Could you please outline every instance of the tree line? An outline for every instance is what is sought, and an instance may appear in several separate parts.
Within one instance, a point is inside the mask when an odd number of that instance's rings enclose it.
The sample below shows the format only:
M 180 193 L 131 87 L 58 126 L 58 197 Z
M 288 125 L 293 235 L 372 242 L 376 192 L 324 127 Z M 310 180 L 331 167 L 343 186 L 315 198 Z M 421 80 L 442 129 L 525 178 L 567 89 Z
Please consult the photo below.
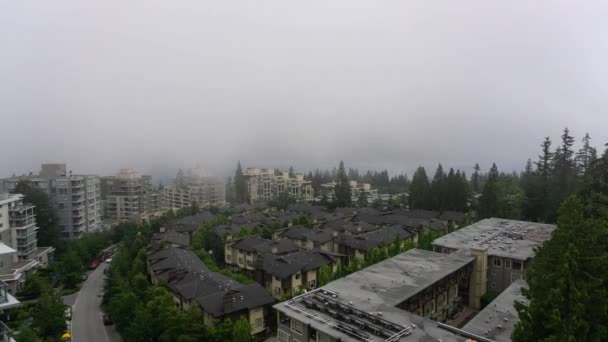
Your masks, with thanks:
M 529 305 L 516 304 L 520 319 L 511 338 L 515 341 L 608 341 L 608 147 L 601 157 L 597 157 L 596 152 L 588 147 L 588 135 L 584 140 L 583 148 L 574 156 L 569 147 L 571 140 L 565 130 L 562 145 L 549 159 L 546 154 L 550 145 L 548 139 L 543 145 L 543 151 L 535 170 L 530 172 L 536 183 L 533 194 L 548 199 L 549 203 L 532 202 L 532 215 L 543 218 L 551 217 L 554 203 L 564 194 L 564 190 L 553 188 L 561 184 L 574 192 L 562 202 L 557 214 L 557 227 L 551 239 L 538 249 L 526 275 L 529 289 L 523 293 L 530 299 Z
M 478 169 L 471 180 L 472 187 L 477 186 L 481 188 L 481 193 L 477 209 L 480 217 L 498 217 L 550 223 L 556 222 L 560 205 L 570 194 L 579 192 L 582 196 L 589 197 L 589 191 L 592 180 L 597 178 L 598 167 L 606 155 L 606 151 L 600 159 L 596 148 L 592 147 L 589 134 L 584 135 L 581 148 L 575 152 L 574 147 L 575 139 L 566 127 L 562 132 L 560 144 L 552 151 L 552 140 L 547 136 L 542 143 L 540 152 L 536 160 L 528 159 L 524 169 L 520 174 L 514 173 L 509 174 L 499 173 L 497 165 L 493 164 L 489 172 L 485 175 L 480 175 Z

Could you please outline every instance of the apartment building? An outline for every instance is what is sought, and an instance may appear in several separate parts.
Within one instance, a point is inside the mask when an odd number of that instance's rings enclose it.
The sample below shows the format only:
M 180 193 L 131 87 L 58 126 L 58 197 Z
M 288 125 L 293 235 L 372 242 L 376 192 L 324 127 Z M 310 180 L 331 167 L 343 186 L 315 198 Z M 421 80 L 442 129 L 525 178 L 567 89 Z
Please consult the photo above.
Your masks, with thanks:
M 302 250 L 296 244 L 291 241 L 286 239 L 274 241 L 256 236 L 249 236 L 239 239 L 228 241 L 224 244 L 225 251 L 224 252 L 225 262 L 228 268 L 238 272 L 246 274 L 253 277 L 255 274 L 257 259 L 263 257 L 267 252 L 276 255 L 284 255 Z
M 21 181 L 26 181 L 48 194 L 58 215 L 61 232 L 61 237 L 66 239 L 77 238 L 84 232 L 96 231 L 102 229 L 102 204 L 100 194 L 100 182 L 99 177 L 92 175 L 74 175 L 67 170 L 66 164 L 42 164 L 40 172 L 36 175 L 32 174 L 7 178 L 0 180 L 2 191 L 13 192 L 17 184 Z
M 474 288 L 477 283 L 475 279 L 476 257 L 467 251 L 460 251 L 448 255 L 425 250 L 413 249 L 332 282 L 320 288 L 303 294 L 274 306 L 278 314 L 278 341 L 373 341 L 464 341 L 466 337 L 474 337 L 464 332 L 457 334 L 431 319 L 445 319 L 457 307 L 475 293 Z
M 218 207 L 225 206 L 225 184 L 220 178 L 208 175 L 200 168 L 187 170 L 187 173 L 179 172 L 175 180 L 175 184 L 167 186 L 162 189 L 162 205 L 166 210 L 173 209 L 179 209 L 191 206 L 195 202 L 202 208 L 213 206 Z
M 367 198 L 368 204 L 371 204 L 380 199 L 379 193 L 377 189 L 372 189 L 371 184 L 367 183 L 361 183 L 354 180 L 350 180 L 349 182 L 351 193 L 351 203 L 357 203 L 361 194 L 361 193 L 365 193 Z M 335 181 L 329 183 L 321 184 L 321 196 L 316 197 L 316 200 L 321 200 L 323 196 L 326 196 L 329 201 L 333 200 L 335 196 L 335 187 L 337 183 Z
M 251 203 L 255 203 L 259 202 L 268 201 L 284 194 L 301 201 L 311 201 L 314 197 L 314 193 L 311 181 L 305 181 L 303 174 L 298 174 L 291 178 L 288 173 L 273 169 L 265 168 L 247 168 L 243 173 L 247 183 L 249 199 Z
M 462 228 L 433 241 L 433 247 L 436 252 L 449 253 L 462 249 L 469 250 L 481 250 L 486 256 L 484 274 L 486 280 L 484 285 L 488 291 L 498 294 L 502 292 L 514 282 L 525 278 L 524 273 L 534 256 L 534 249 L 550 239 L 557 226 L 553 225 L 495 218 L 489 218 Z
M 79 238 L 82 233 L 97 231 L 102 229 L 102 216 L 103 212 L 99 177 L 92 175 L 70 175 L 64 176 L 60 176 L 53 179 L 52 198 L 58 214 L 62 238 L 70 239 L 75 238 Z
M 140 174 L 131 169 L 122 169 L 116 176 L 102 177 L 101 182 L 101 194 L 104 205 L 104 216 L 110 222 L 115 223 L 127 221 L 146 222 L 160 213 L 159 193 L 154 188 L 151 181 L 151 176 Z
M 160 278 L 174 297 L 175 303 L 184 310 L 192 305 L 197 305 L 203 313 L 203 321 L 205 325 L 213 325 L 215 320 L 247 318 L 252 328 L 251 334 L 256 335 L 264 333 L 269 323 L 270 307 L 274 300 L 263 287 L 256 283 L 244 285 L 220 273 L 210 271 L 206 265 L 192 251 L 174 247 L 170 247 L 158 249 L 154 247 L 148 253 L 148 272 L 153 284 L 159 284 Z
M 0 279 L 6 282 L 11 293 L 16 293 L 23 285 L 26 279 L 38 269 L 46 267 L 54 251 L 54 247 L 38 247 L 36 233 L 38 229 L 35 218 L 35 206 L 23 202 L 23 195 L 2 193 L 0 199 Z

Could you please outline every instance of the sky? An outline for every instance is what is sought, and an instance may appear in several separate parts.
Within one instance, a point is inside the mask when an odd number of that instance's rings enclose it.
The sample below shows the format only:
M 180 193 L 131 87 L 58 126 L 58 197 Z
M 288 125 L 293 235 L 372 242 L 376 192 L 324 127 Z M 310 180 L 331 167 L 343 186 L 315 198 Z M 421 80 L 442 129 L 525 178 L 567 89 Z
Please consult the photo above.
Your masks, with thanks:
M 496 161 L 500 170 L 522 169 L 527 158 L 536 158 L 545 135 L 557 142 L 562 129 L 568 126 L 578 142 L 587 131 L 597 147 L 608 141 L 608 1 L 507 1 L 465 0 L 456 2 L 428 0 L 388 1 L 335 0 L 331 1 L 184 1 L 147 0 L 45 1 L 0 1 L 0 177 L 37 170 L 42 162 L 64 162 L 76 173 L 112 174 L 125 167 L 159 176 L 173 175 L 177 169 L 198 166 L 222 176 L 232 172 L 238 159 L 245 166 L 309 169 L 334 167 L 342 159 L 348 167 L 411 173 L 419 165 L 434 169 L 437 163 L 470 171 L 477 161 L 485 171 Z

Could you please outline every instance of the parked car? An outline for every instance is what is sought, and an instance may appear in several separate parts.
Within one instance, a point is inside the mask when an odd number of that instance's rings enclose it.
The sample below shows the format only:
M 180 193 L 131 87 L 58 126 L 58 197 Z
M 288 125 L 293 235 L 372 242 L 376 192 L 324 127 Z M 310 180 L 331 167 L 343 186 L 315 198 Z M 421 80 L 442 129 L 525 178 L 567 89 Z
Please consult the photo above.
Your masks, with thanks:
M 89 269 L 92 270 L 96 269 L 99 265 L 100 264 L 100 260 L 96 259 L 92 260 L 89 266 Z
M 109 326 L 107 325 L 112 325 L 113 323 L 109 316 L 107 315 L 103 315 L 103 321 L 104 325 Z
M 81 280 L 86 281 L 88 278 L 88 276 L 85 272 L 83 275 L 82 273 Z
M 109 258 L 104 261 L 107 263 L 111 263 L 112 262 L 112 258 Z

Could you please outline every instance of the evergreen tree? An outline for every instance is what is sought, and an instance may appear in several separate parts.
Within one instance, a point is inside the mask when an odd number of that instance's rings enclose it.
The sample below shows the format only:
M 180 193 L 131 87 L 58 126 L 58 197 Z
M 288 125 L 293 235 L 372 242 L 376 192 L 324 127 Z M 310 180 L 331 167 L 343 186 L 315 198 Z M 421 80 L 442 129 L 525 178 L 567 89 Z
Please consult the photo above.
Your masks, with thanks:
M 247 181 L 244 176 L 242 170 L 240 160 L 237 164 L 237 168 L 235 172 L 234 180 L 235 196 L 235 202 L 238 204 L 247 203 L 249 200 L 247 185 Z
M 38 246 L 47 246 L 60 247 L 60 233 L 58 223 L 58 219 L 55 210 L 52 206 L 49 196 L 39 188 L 27 181 L 23 180 L 18 182 L 13 191 L 13 193 L 24 194 L 24 202 L 35 205 L 36 221 L 38 228 L 37 232 Z
M 366 192 L 364 191 L 360 191 L 358 198 L 357 204 L 359 208 L 367 207 L 368 205 L 368 197 Z
M 288 175 L 290 178 L 294 178 L 296 176 L 293 166 L 290 166 L 289 168 Z
M 473 192 L 477 194 L 478 193 L 480 193 L 481 189 L 480 168 L 479 164 L 477 162 L 474 167 L 474 173 L 472 174 L 471 181 L 471 187 Z
M 549 137 L 546 137 L 542 145 L 542 154 L 538 157 L 539 159 L 536 163 L 536 170 L 538 177 L 538 194 L 535 199 L 539 206 L 536 216 L 537 217 L 542 220 L 546 220 L 549 215 L 548 213 L 549 209 L 548 201 L 549 197 L 550 179 L 552 173 L 553 155 L 551 151 L 551 141 Z
M 561 202 L 571 193 L 575 190 L 576 176 L 576 166 L 574 158 L 574 152 L 572 148 L 574 141 L 574 137 L 570 136 L 568 128 L 565 128 L 561 137 L 563 142 L 560 147 L 556 150 L 553 161 L 553 173 L 550 185 L 548 202 L 549 206 L 547 213 L 547 220 L 554 221 L 557 215 L 557 211 Z
M 431 197 L 430 186 L 428 178 L 424 167 L 419 166 L 413 176 L 412 181 L 410 185 L 409 204 L 409 209 L 430 209 L 432 200 Z
M 583 144 L 582 148 L 577 152 L 575 160 L 576 160 L 577 167 L 579 174 L 584 174 L 592 161 L 594 152 L 594 148 L 590 146 L 590 141 L 591 139 L 589 133 L 587 133 L 582 140 Z
M 431 184 L 432 209 L 441 211 L 445 208 L 446 204 L 446 175 L 441 164 L 439 164 Z
M 496 217 L 499 213 L 498 192 L 499 194 L 498 181 L 499 176 L 497 167 L 495 163 L 494 163 L 488 175 L 488 179 L 484 185 L 481 196 L 479 206 L 479 216 L 482 218 Z
M 336 184 L 334 189 L 335 195 L 334 202 L 333 204 L 337 207 L 349 207 L 351 204 L 351 190 L 348 178 L 347 177 L 343 161 L 340 161 L 337 173 L 336 180 Z
M 235 202 L 235 191 L 234 186 L 232 181 L 232 177 L 228 177 L 226 182 L 225 191 L 225 200 L 230 204 L 234 204 Z
M 563 203 L 559 212 L 558 227 L 553 233 L 552 239 L 547 241 L 538 249 L 527 273 L 529 290 L 523 293 L 530 299 L 529 305 L 516 304 L 520 320 L 517 324 L 512 337 L 514 341 L 608 341 L 608 298 L 606 294 L 608 281 L 608 222 L 602 217 L 585 217 L 585 206 L 576 196 L 571 196 Z
M 247 342 L 251 341 L 251 326 L 249 322 L 246 318 L 242 317 L 235 322 L 234 327 L 232 333 L 232 341 L 237 342 Z

